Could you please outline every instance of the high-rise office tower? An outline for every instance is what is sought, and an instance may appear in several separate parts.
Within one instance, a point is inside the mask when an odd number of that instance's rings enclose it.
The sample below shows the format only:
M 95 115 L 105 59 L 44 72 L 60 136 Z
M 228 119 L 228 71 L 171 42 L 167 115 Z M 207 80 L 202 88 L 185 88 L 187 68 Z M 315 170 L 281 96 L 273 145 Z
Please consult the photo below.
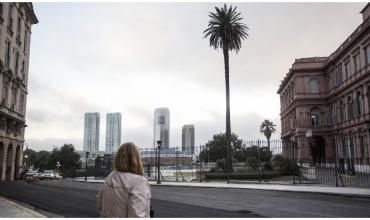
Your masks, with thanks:
M 85 113 L 84 132 L 84 145 L 83 147 L 84 151 L 95 152 L 99 151 L 99 138 L 100 118 L 100 113 L 96 112 L 92 113 Z
M 194 129 L 194 125 L 192 124 L 190 125 L 184 125 L 182 129 L 182 150 L 185 154 L 189 155 L 193 155 L 194 153 L 195 142 Z
M 106 153 L 112 153 L 117 152 L 119 145 L 120 147 L 121 141 L 121 113 L 107 113 L 106 118 L 106 144 L 105 142 L 106 149 Z
M 162 141 L 162 149 L 169 149 L 170 143 L 169 137 L 170 129 L 170 116 L 169 109 L 167 108 L 157 108 L 156 110 L 155 108 L 154 119 L 154 132 L 153 147 L 157 147 L 157 141 L 160 140 Z

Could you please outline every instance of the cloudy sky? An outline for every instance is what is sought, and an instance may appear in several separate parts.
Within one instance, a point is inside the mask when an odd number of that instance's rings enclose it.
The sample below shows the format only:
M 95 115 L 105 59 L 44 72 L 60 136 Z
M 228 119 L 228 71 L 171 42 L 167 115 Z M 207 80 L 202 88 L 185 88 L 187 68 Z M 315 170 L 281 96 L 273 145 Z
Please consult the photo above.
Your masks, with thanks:
M 39 24 L 33 26 L 29 79 L 29 92 L 27 104 L 27 119 L 26 141 L 31 148 L 38 150 L 47 149 L 67 143 L 73 143 L 77 149 L 82 149 L 84 118 L 84 112 L 100 112 L 101 121 L 100 150 L 104 150 L 105 142 L 105 118 L 107 112 L 122 112 L 123 142 L 132 141 L 143 147 L 151 147 L 153 135 L 153 119 L 154 109 L 158 107 L 169 107 L 171 116 L 171 128 L 170 141 L 172 146 L 181 146 L 181 127 L 185 124 L 195 124 L 196 145 L 205 144 L 214 134 L 225 131 L 225 105 L 224 72 L 222 52 L 212 49 L 202 33 L 207 26 L 209 11 L 214 11 L 214 6 L 223 6 L 221 3 L 34 3 L 35 12 L 39 20 Z M 263 119 L 271 119 L 277 126 L 278 131 L 272 138 L 280 137 L 279 97 L 276 93 L 279 85 L 295 58 L 330 55 L 363 20 L 359 13 L 366 3 L 235 3 L 249 29 L 249 37 L 243 44 L 239 54 L 232 53 L 230 59 L 231 113 L 232 131 L 244 139 L 264 138 L 259 133 L 259 125 Z

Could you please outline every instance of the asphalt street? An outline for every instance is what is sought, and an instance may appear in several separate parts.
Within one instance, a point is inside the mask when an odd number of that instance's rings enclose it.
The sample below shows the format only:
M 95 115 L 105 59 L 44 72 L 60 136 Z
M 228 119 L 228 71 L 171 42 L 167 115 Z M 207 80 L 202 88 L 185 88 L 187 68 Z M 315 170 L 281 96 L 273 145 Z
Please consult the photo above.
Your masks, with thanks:
M 152 186 L 152 204 L 155 211 L 155 217 L 239 217 L 243 218 L 250 217 L 370 217 L 370 198 L 364 198 L 318 194 L 261 190 L 241 189 L 211 188 L 182 187 L 166 186 Z M 67 217 L 98 217 L 98 213 L 96 210 L 96 201 L 95 197 L 102 184 L 91 183 L 75 182 L 63 180 L 64 181 L 41 181 L 37 183 L 11 182 L 0 182 L 0 195 L 9 198 L 25 203 L 42 210 Z

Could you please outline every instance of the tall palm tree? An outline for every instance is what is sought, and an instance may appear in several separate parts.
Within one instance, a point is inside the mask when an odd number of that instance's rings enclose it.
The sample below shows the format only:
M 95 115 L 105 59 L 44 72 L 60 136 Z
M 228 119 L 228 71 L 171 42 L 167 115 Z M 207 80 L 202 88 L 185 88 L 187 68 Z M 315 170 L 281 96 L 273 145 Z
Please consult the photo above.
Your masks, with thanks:
M 276 125 L 272 122 L 266 119 L 262 122 L 262 123 L 260 127 L 260 133 L 265 135 L 264 136 L 267 138 L 268 145 L 268 149 L 270 152 L 270 139 L 272 134 L 275 133 L 276 129 L 275 128 Z
M 210 12 L 209 15 L 210 19 L 208 23 L 208 28 L 204 32 L 204 38 L 209 37 L 210 46 L 216 49 L 221 48 L 223 52 L 224 58 L 225 75 L 226 95 L 226 138 L 227 142 L 226 151 L 227 152 L 226 169 L 227 172 L 232 172 L 233 168 L 232 169 L 231 151 L 230 153 L 231 145 L 231 136 L 230 113 L 230 105 L 229 82 L 229 51 L 235 50 L 237 53 L 240 49 L 242 40 L 247 39 L 248 35 L 248 28 L 245 24 L 241 22 L 242 18 L 240 17 L 241 13 L 237 12 L 237 7 L 230 6 L 229 9 L 225 3 L 223 8 L 215 7 L 216 13 Z

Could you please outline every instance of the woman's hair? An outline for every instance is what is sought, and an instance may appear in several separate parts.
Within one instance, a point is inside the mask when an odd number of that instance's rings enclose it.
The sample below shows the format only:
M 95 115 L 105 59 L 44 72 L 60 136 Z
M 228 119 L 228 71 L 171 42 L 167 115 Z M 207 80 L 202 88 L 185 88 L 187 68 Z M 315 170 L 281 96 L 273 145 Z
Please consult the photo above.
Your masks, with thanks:
M 115 156 L 114 163 L 114 169 L 120 172 L 128 172 L 144 176 L 144 169 L 141 160 L 139 151 L 136 145 L 132 143 L 124 143 L 126 144 L 122 144 Z

